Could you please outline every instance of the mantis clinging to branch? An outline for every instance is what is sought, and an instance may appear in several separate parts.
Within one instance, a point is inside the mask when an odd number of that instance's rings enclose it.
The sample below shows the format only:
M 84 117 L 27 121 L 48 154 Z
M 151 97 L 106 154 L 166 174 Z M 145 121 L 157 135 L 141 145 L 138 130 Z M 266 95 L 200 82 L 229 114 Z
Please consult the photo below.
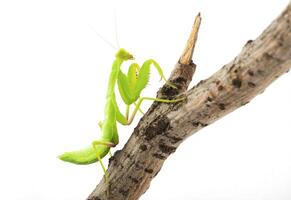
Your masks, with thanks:
M 152 100 L 162 102 L 167 102 L 167 103 L 180 101 L 183 99 L 170 100 L 146 97 L 140 97 L 141 92 L 147 85 L 149 78 L 149 74 L 151 63 L 155 66 L 162 78 L 166 80 L 160 67 L 157 62 L 151 59 L 144 62 L 141 69 L 138 64 L 134 63 L 130 65 L 127 76 L 119 69 L 124 61 L 135 59 L 130 53 L 121 48 L 117 52 L 113 63 L 108 85 L 105 108 L 105 116 L 103 122 L 99 123 L 102 131 L 101 139 L 92 142 L 92 143 L 89 147 L 76 151 L 67 152 L 59 156 L 61 160 L 77 164 L 90 164 L 99 161 L 106 175 L 106 171 L 101 159 L 108 154 L 111 147 L 114 147 L 118 144 L 119 140 L 117 128 L 117 122 L 118 122 L 124 125 L 129 125 L 132 121 L 140 106 L 143 100 Z M 131 116 L 128 119 L 128 108 L 125 116 L 121 113 L 116 102 L 115 91 L 115 86 L 118 81 L 119 90 L 122 98 L 129 109 L 130 104 L 135 104 L 135 108 Z M 176 87 L 169 83 L 168 83 L 172 87 Z

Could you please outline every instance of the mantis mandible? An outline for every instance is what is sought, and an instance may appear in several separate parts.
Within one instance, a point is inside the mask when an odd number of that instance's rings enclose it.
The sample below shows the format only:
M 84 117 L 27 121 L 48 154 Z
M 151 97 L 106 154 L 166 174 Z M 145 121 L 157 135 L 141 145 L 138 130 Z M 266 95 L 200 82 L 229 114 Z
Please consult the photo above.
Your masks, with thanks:
M 143 100 L 151 100 L 168 103 L 184 100 L 180 99 L 171 100 L 145 97 L 139 97 L 142 91 L 148 84 L 150 67 L 153 64 L 160 75 L 162 79 L 166 80 L 160 67 L 157 62 L 152 59 L 145 61 L 141 67 L 136 63 L 131 64 L 126 76 L 120 69 L 123 62 L 135 59 L 129 52 L 122 48 L 116 53 L 109 79 L 106 97 L 106 100 L 104 114 L 105 114 L 103 122 L 99 123 L 102 133 L 100 139 L 92 142 L 92 143 L 89 147 L 76 151 L 66 152 L 58 157 L 64 161 L 82 165 L 94 163 L 99 161 L 104 172 L 107 178 L 106 169 L 101 159 L 109 153 L 110 149 L 118 144 L 119 140 L 117 125 L 118 122 L 124 125 L 129 125 L 132 121 L 140 106 Z M 122 98 L 127 107 L 126 115 L 124 116 L 120 111 L 116 101 L 115 90 L 115 85 L 118 84 L 119 91 Z M 131 104 L 135 104 L 135 108 L 130 118 L 128 116 L 129 107 Z M 170 83 L 166 82 L 170 87 L 176 87 Z

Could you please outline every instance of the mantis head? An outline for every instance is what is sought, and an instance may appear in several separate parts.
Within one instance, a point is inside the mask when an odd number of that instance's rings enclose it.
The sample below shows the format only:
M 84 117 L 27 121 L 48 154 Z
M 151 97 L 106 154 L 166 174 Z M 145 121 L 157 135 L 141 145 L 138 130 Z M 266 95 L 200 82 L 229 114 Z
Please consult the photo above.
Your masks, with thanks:
M 133 55 L 132 55 L 124 49 L 122 48 L 120 48 L 116 54 L 116 58 L 119 58 L 126 61 L 127 60 L 132 60 L 134 59 Z

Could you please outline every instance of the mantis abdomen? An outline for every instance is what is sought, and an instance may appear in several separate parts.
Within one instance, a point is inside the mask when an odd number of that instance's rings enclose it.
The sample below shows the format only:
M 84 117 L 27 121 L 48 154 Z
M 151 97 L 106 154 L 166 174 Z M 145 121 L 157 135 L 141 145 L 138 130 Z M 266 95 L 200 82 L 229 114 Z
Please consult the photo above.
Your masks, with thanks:
M 58 157 L 63 161 L 70 162 L 76 164 L 85 165 L 97 162 L 99 158 L 104 158 L 102 157 L 106 156 L 110 149 L 110 148 L 105 146 L 101 146 L 97 149 L 92 146 L 94 145 L 91 145 L 86 148 L 80 150 L 68 152 L 65 153 Z

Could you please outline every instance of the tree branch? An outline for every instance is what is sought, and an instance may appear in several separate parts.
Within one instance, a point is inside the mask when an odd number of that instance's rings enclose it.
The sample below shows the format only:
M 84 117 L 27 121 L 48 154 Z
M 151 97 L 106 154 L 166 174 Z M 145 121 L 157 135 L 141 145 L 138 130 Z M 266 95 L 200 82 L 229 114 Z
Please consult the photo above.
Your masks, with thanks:
M 152 179 L 157 175 L 166 159 L 185 139 L 204 127 L 219 119 L 228 113 L 246 104 L 257 95 L 263 92 L 265 88 L 280 76 L 289 70 L 291 66 L 291 2 L 284 12 L 254 41 L 248 41 L 238 56 L 231 62 L 227 64 L 209 78 L 200 82 L 194 87 L 188 91 L 186 91 L 195 70 L 195 65 L 191 62 L 181 63 L 181 58 L 171 75 L 170 80 L 178 86 L 178 89 L 174 89 L 164 86 L 158 93 L 158 97 L 169 98 L 173 98 L 182 94 L 187 97 L 185 101 L 173 104 L 169 104 L 154 102 L 149 110 L 140 121 L 127 143 L 122 150 L 117 152 L 110 160 L 108 171 L 109 177 L 109 184 L 105 182 L 104 178 L 88 198 L 88 200 L 119 200 L 123 199 L 134 200 L 138 199 L 148 188 Z M 188 55 L 185 51 L 182 55 Z M 192 56 L 193 48 L 190 54 Z M 191 46 L 195 45 L 194 41 Z

